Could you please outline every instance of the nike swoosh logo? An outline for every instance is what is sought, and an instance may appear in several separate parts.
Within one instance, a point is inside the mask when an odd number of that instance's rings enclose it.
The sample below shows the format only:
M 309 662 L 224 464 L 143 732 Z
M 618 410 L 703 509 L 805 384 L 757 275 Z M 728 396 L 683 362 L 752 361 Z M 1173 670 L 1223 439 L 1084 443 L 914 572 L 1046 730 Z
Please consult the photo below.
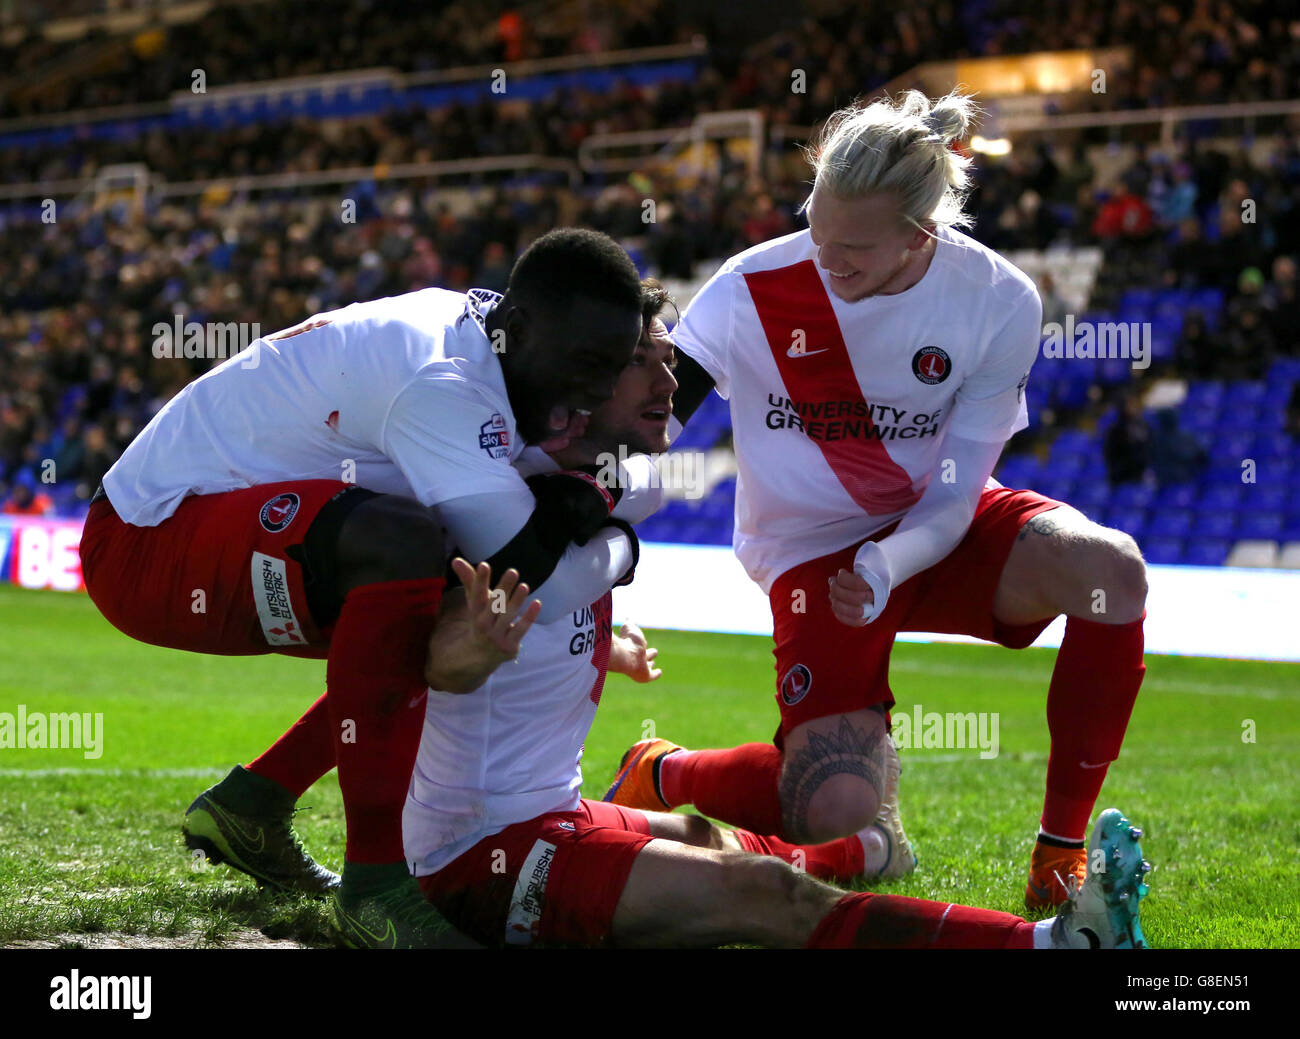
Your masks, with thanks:
M 1081 768 L 1088 769 L 1095 769 L 1108 766 L 1111 762 L 1109 761 L 1104 761 L 1100 763 L 1090 763 L 1082 760 L 1079 764 Z
M 825 348 L 811 351 L 805 350 L 796 350 L 793 346 L 787 350 L 787 357 L 792 358 L 797 358 L 810 356 L 824 352 L 828 352 L 830 348 Z
M 344 913 L 345 918 L 349 927 L 358 932 L 382 948 L 395 949 L 397 936 L 392 919 L 386 921 L 386 930 L 382 935 L 367 928 L 354 918 Z
M 259 826 L 253 831 L 245 829 L 233 816 L 209 799 L 209 809 L 219 816 L 221 820 L 238 839 L 250 853 L 259 854 L 265 849 L 265 836 L 263 828 Z

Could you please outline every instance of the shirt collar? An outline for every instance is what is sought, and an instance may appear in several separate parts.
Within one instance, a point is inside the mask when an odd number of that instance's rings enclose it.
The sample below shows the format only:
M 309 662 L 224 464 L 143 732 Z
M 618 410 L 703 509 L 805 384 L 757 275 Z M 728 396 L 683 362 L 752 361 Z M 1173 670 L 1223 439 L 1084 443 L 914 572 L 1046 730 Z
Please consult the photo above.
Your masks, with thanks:
M 475 288 L 469 290 L 466 296 L 465 310 L 457 320 L 457 327 L 467 318 L 471 318 L 486 335 L 487 333 L 485 322 L 487 316 L 503 298 L 501 294 L 491 290 Z

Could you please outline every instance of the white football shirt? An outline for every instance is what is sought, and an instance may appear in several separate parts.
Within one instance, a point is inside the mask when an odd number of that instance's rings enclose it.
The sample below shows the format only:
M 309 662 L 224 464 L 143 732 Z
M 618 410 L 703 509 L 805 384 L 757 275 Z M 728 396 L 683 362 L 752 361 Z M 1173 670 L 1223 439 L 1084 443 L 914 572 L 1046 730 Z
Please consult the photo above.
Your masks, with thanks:
M 480 841 L 512 825 L 546 813 L 576 809 L 580 798 L 582 747 L 593 720 L 604 683 L 611 641 L 611 597 L 608 593 L 591 605 L 547 625 L 535 624 L 523 640 L 516 660 L 500 666 L 477 691 L 461 695 L 429 691 L 422 737 L 404 812 L 403 825 L 406 858 L 417 876 L 433 874 Z
M 673 334 L 676 346 L 703 366 L 729 403 L 739 470 L 733 547 L 749 574 L 766 591 L 788 568 L 856 543 L 902 516 L 920 497 L 940 460 L 940 442 L 946 434 L 1000 444 L 1028 423 L 1023 393 L 1040 338 L 1041 306 L 1034 282 L 1008 261 L 955 230 L 941 228 L 930 265 L 921 280 L 904 292 L 846 303 L 833 294 L 807 229 L 754 247 L 730 259 L 693 299 Z
M 292 329 L 262 338 L 187 386 L 161 409 L 104 477 L 105 490 L 118 515 L 129 524 L 155 526 L 171 515 L 186 496 L 215 493 L 291 479 L 339 479 L 378 492 L 411 496 L 430 506 L 467 495 L 527 491 L 511 464 L 522 449 L 499 364 L 483 325 L 483 314 L 500 297 L 478 289 L 468 295 L 433 288 L 353 305 L 317 316 Z

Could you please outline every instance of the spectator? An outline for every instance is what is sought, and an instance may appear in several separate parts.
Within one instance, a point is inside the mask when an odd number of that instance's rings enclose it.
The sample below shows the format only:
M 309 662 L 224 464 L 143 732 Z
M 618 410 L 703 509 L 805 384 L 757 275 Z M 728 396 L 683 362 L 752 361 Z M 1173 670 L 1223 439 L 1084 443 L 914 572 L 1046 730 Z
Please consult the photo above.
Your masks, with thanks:
M 1104 455 L 1111 487 L 1142 480 L 1145 476 L 1150 458 L 1151 429 L 1143 415 L 1141 400 L 1136 394 L 1125 395 L 1117 410 L 1117 419 L 1107 433 L 1104 444 Z
M 1151 470 L 1160 486 L 1188 483 L 1195 479 L 1204 467 L 1208 457 L 1206 449 L 1188 432 L 1179 428 L 1176 412 L 1171 408 L 1165 408 L 1154 412 L 1154 426 L 1151 431 L 1149 453 Z
M 7 515 L 38 516 L 52 515 L 54 506 L 51 498 L 43 492 L 34 492 L 31 486 L 24 482 L 18 482 L 13 488 L 5 502 L 0 509 L 0 513 Z

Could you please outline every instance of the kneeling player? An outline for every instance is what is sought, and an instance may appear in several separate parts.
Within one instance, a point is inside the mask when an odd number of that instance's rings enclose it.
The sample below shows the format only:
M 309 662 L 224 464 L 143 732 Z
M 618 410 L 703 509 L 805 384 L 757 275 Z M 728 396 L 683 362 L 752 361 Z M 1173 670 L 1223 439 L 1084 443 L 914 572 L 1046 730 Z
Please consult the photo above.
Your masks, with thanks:
M 1105 869 L 1091 874 L 1060 916 L 1034 924 L 1004 913 L 888 895 L 844 892 L 818 880 L 905 873 L 912 863 L 900 829 L 881 819 L 861 833 L 820 845 L 798 846 L 748 832 L 722 830 L 700 817 L 641 811 L 580 798 L 582 747 L 599 702 L 607 669 L 653 680 L 655 654 L 635 629 L 613 636 L 609 594 L 568 618 L 533 626 L 514 663 L 495 670 L 472 696 L 431 690 L 404 820 L 404 845 L 428 899 L 463 932 L 484 943 L 644 946 L 713 945 L 740 941 L 771 946 L 1004 948 L 1141 947 L 1144 943 L 1137 915 L 1145 870 L 1136 830 L 1114 809 L 1103 814 L 1092 834 L 1090 863 Z M 594 413 L 588 436 L 642 451 L 661 451 L 674 387 L 672 343 L 657 323 L 608 403 Z M 465 642 L 492 640 L 510 617 L 492 613 L 484 567 L 475 575 L 460 561 L 456 563 L 470 594 Z

